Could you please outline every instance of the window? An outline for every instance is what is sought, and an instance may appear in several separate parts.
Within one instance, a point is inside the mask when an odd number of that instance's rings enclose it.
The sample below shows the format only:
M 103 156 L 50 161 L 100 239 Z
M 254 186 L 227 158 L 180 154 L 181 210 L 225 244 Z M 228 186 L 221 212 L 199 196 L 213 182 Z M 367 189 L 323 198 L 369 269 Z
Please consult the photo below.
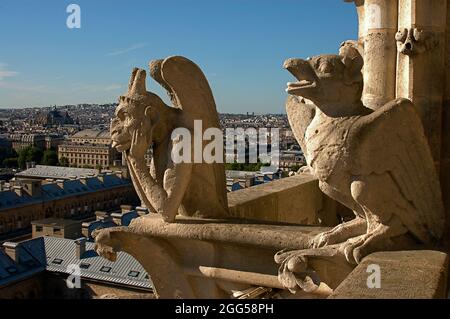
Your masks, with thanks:
M 110 272 L 112 268 L 107 266 L 102 266 L 100 269 L 101 272 L 104 272 L 109 273 Z
M 60 234 L 58 235 L 62 234 L 62 232 L 61 228 L 57 227 L 56 226 L 53 230 L 54 234 Z
M 131 270 L 128 274 L 128 276 L 136 278 L 139 276 L 140 272 Z
M 7 267 L 6 269 L 8 273 L 13 274 L 17 272 L 17 268 L 13 266 L 9 266 L 11 267 Z
M 42 232 L 43 231 L 43 227 L 41 226 L 36 226 L 36 228 L 35 228 L 37 232 Z
M 62 264 L 63 260 L 58 258 L 56 258 L 51 262 L 54 264 L 58 264 L 58 265 Z
M 81 269 L 88 269 L 90 266 L 90 264 L 86 263 L 81 263 L 80 266 Z

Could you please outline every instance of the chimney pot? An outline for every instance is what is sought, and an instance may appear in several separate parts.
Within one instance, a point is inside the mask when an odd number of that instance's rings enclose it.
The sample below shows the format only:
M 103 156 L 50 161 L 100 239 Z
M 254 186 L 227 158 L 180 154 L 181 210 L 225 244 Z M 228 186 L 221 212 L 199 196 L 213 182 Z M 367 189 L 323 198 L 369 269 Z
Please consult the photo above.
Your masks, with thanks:
M 76 246 L 76 256 L 78 259 L 82 259 L 82 257 L 86 250 L 86 238 L 84 237 L 77 239 L 74 241 Z
M 19 263 L 20 261 L 20 256 L 19 249 L 20 245 L 19 243 L 9 242 L 4 242 L 3 245 L 5 252 L 15 263 Z

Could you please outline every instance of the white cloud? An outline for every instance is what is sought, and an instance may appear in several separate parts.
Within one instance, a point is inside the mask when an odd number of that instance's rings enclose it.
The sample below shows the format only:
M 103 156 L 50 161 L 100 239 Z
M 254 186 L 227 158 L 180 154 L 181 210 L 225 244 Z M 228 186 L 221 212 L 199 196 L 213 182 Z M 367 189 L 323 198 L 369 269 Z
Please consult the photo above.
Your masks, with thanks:
M 106 54 L 106 56 L 115 56 L 120 55 L 136 50 L 144 47 L 147 46 L 147 43 L 137 43 L 127 48 L 119 50 L 114 51 Z
M 0 80 L 0 88 L 9 89 L 9 90 L 26 91 L 40 93 L 48 93 L 52 92 L 49 88 L 43 85 L 38 85 L 32 86 L 34 85 L 14 84 L 5 82 Z
M 122 88 L 122 85 L 118 84 L 101 85 L 87 84 L 83 84 L 77 83 L 73 85 L 71 91 L 74 92 L 80 92 L 84 91 L 89 92 L 94 92 L 105 91 L 107 91 L 105 92 L 118 90 Z
M 13 77 L 19 74 L 18 72 L 9 70 L 7 68 L 7 64 L 3 63 L 0 63 L 0 81 L 4 79 L 4 78 Z
M 104 90 L 107 91 L 112 91 L 117 90 L 122 88 L 122 86 L 118 84 L 112 84 L 110 85 L 105 87 Z

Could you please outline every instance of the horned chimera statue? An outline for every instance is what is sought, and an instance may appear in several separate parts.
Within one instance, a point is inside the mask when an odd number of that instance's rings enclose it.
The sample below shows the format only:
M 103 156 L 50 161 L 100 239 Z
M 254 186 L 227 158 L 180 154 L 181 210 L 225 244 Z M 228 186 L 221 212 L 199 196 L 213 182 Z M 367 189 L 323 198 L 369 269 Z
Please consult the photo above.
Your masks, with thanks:
M 304 152 L 311 171 L 319 180 L 320 189 L 329 196 L 353 210 L 355 218 L 319 235 L 312 240 L 310 249 L 278 253 L 274 258 L 280 264 L 279 279 L 290 291 L 313 289 L 318 283 L 309 275 L 312 271 L 308 264 L 309 257 L 338 256 L 350 263 L 358 264 L 364 256 L 376 251 L 411 249 L 417 243 L 430 245 L 440 240 L 444 227 L 444 213 L 439 183 L 431 154 L 420 119 L 412 103 L 406 99 L 396 99 L 374 111 L 364 106 L 361 101 L 363 82 L 362 75 L 363 59 L 354 46 L 346 43 L 341 46 L 339 55 L 322 55 L 306 59 L 288 59 L 283 65 L 299 82 L 288 83 L 287 91 L 290 95 L 286 104 L 287 112 L 292 129 Z
M 171 136 L 175 128 L 186 128 L 194 138 L 194 120 L 201 120 L 203 130 L 213 127 L 219 128 L 219 121 L 213 96 L 206 78 L 198 66 L 191 61 L 181 56 L 173 56 L 162 60 L 158 60 L 150 62 L 150 75 L 166 89 L 173 106 L 168 106 L 155 94 L 147 91 L 145 82 L 146 76 L 145 70 L 135 68 L 132 73 L 127 93 L 119 98 L 119 104 L 111 124 L 111 135 L 114 147 L 125 154 L 133 184 L 142 202 L 152 211 L 160 214 L 165 221 L 173 222 L 177 213 L 188 216 L 209 217 L 226 217 L 228 212 L 224 163 L 195 163 L 191 162 L 173 163 L 170 152 L 180 140 Z M 152 161 L 149 170 L 145 156 L 150 147 L 152 148 Z

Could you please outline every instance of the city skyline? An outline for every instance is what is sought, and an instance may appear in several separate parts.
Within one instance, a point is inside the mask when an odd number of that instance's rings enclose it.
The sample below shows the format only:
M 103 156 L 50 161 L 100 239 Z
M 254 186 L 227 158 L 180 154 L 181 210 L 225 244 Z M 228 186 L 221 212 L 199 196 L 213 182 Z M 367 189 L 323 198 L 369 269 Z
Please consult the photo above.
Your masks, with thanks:
M 344 5 L 339 1 L 252 1 L 173 1 L 161 3 L 156 1 L 119 3 L 94 3 L 83 0 L 75 2 L 81 7 L 81 29 L 69 29 L 66 25 L 66 8 L 70 1 L 49 1 L 43 4 L 26 1 L 3 1 L 0 7 L 0 36 L 4 44 L 0 53 L 0 108 L 43 107 L 53 105 L 69 105 L 86 103 L 101 104 L 114 102 L 125 91 L 131 69 L 135 66 L 147 69 L 149 60 L 175 55 L 184 55 L 196 62 L 204 71 L 211 85 L 216 101 L 218 111 L 222 113 L 284 113 L 285 83 L 293 79 L 282 67 L 283 60 L 292 56 L 303 57 L 316 55 L 322 52 L 338 52 L 338 42 L 357 38 L 357 19 L 355 9 L 350 5 Z M 158 94 L 167 101 L 165 94 L 148 76 L 147 89 Z M 321 10 L 326 3 L 328 10 Z

